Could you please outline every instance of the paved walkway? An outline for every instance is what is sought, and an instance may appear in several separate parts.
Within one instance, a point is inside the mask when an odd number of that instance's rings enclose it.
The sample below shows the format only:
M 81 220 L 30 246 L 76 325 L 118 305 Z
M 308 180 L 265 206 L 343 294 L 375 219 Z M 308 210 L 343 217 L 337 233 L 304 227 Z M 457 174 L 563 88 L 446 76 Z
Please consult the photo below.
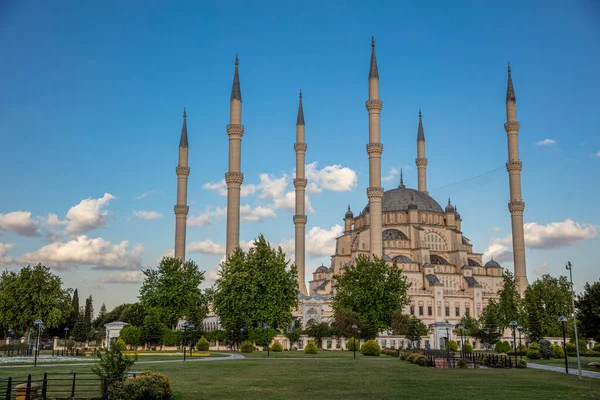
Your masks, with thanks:
M 529 363 L 526 365 L 530 368 L 537 369 L 565 373 L 565 368 L 545 365 Z M 582 376 L 593 378 L 600 379 L 600 372 L 595 372 L 584 370 L 582 368 Z M 578 368 L 569 368 L 569 374 L 574 375 L 578 375 Z
M 188 358 L 185 362 L 196 362 L 217 361 L 223 361 L 245 359 L 243 355 L 234 353 L 221 357 L 201 357 Z M 94 361 L 86 361 L 88 362 L 70 363 L 58 363 L 52 364 L 42 363 L 38 363 L 38 367 L 56 367 L 79 366 L 86 366 L 91 365 Z M 170 363 L 175 363 L 184 362 L 182 358 L 181 359 L 145 361 L 137 361 L 134 365 L 143 364 Z M 29 368 L 33 367 L 33 364 L 14 364 L 12 365 L 0 366 L 0 369 L 19 368 Z

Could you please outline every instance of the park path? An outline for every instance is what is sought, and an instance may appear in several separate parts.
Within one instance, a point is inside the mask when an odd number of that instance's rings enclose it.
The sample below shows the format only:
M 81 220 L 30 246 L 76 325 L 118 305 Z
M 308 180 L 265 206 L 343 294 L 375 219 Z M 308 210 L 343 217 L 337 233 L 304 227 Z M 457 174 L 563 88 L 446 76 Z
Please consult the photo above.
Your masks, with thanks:
M 242 354 L 230 354 L 225 357 L 208 357 L 187 359 L 185 362 L 197 362 L 224 361 L 246 359 Z M 79 367 L 89 365 L 93 365 L 94 361 L 87 361 L 89 362 L 69 363 L 59 363 L 53 364 L 39 363 L 37 367 Z M 184 359 L 177 359 L 175 360 L 165 360 L 143 361 L 137 361 L 134 365 L 143 364 L 172 363 L 184 362 Z M 18 364 L 12 365 L 0 366 L 0 369 L 19 368 L 30 368 L 34 366 L 31 364 Z
M 565 373 L 565 368 L 553 366 L 543 365 L 539 364 L 527 363 L 527 367 L 531 368 L 556 372 Z M 600 379 L 600 373 L 586 370 L 582 370 L 582 376 L 598 379 Z M 578 375 L 578 369 L 569 368 L 569 374 L 574 375 Z

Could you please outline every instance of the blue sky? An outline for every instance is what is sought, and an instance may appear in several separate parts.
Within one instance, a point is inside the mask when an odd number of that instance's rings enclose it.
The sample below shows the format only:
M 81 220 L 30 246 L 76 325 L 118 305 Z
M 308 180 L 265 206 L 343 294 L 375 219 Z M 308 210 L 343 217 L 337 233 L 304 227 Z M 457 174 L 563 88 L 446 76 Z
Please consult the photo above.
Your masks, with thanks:
M 191 173 L 189 179 L 190 220 L 197 225 L 188 227 L 188 255 L 213 277 L 225 243 L 225 223 L 221 211 L 227 200 L 217 190 L 227 168 L 229 102 L 235 54 L 239 52 L 243 110 L 242 170 L 248 195 L 241 199 L 247 211 L 240 238 L 248 242 L 260 233 L 286 249 L 293 248 L 293 211 L 286 208 L 293 188 L 295 125 L 299 89 L 303 89 L 309 176 L 314 185 L 308 199 L 314 212 L 308 212 L 309 245 L 307 272 L 328 261 L 348 203 L 356 214 L 366 205 L 368 120 L 365 108 L 371 36 L 375 36 L 383 105 L 381 125 L 384 185 L 387 190 L 398 185 L 397 169 L 404 168 L 405 185 L 416 187 L 415 157 L 418 110 L 422 109 L 426 137 L 429 193 L 443 205 L 450 196 L 463 217 L 463 232 L 486 257 L 494 254 L 510 269 L 507 158 L 505 123 L 506 66 L 511 61 L 518 109 L 527 245 L 528 276 L 531 282 L 544 273 L 563 274 L 566 260 L 573 262 L 576 285 L 599 279 L 597 260 L 599 214 L 597 210 L 600 168 L 600 77 L 600 5 L 593 1 L 508 1 L 338 2 L 163 2 L 153 1 L 61 2 L 7 1 L 0 4 L 0 88 L 0 123 L 2 186 L 0 201 L 0 266 L 8 268 L 40 260 L 60 274 L 66 283 L 110 306 L 137 299 L 141 267 L 155 266 L 158 258 L 173 248 L 177 152 L 183 107 L 187 107 Z

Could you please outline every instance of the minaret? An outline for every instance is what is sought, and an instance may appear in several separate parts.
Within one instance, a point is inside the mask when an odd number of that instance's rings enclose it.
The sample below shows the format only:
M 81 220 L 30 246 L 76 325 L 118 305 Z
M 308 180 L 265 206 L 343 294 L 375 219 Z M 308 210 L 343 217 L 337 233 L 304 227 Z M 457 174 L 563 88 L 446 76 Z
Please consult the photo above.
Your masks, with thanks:
M 242 101 L 238 70 L 238 57 L 236 53 L 234 76 L 230 101 L 230 122 L 227 127 L 227 131 L 229 138 L 229 160 L 228 171 L 225 175 L 227 187 L 227 217 L 226 240 L 226 256 L 228 259 L 231 254 L 239 245 L 240 207 L 240 190 L 243 179 L 243 175 L 241 172 L 241 141 L 244 131 L 244 127 L 242 124 Z
M 417 159 L 415 160 L 418 171 L 418 190 L 428 194 L 426 182 L 426 168 L 428 161 L 425 154 L 425 139 L 423 127 L 422 122 L 422 117 L 421 110 L 419 110 L 419 121 L 418 125 L 417 146 Z
M 295 263 L 297 267 L 297 279 L 299 291 L 304 295 L 308 295 L 305 280 L 305 231 L 307 220 L 307 216 L 305 213 L 305 192 L 307 184 L 307 180 L 305 177 L 305 155 L 307 148 L 305 141 L 305 126 L 302 102 L 302 93 L 300 90 L 298 113 L 296 127 L 296 142 L 293 147 L 296 153 L 296 178 L 294 179 L 295 195 L 295 214 L 293 218 L 295 229 Z
M 517 121 L 516 108 L 516 99 L 512 81 L 510 63 L 508 65 L 508 79 L 506 99 L 506 109 L 507 121 L 504 126 L 507 133 L 508 145 L 508 161 L 506 165 L 509 176 L 510 192 L 510 200 L 508 206 L 511 216 L 513 253 L 515 277 L 519 291 L 522 296 L 528 284 L 526 273 L 526 266 L 523 219 L 523 215 L 525 204 L 522 200 L 521 193 L 521 176 L 522 164 L 519 158 L 518 147 L 518 132 L 521 124 Z
M 182 128 L 179 146 L 179 156 L 178 165 L 176 168 L 176 172 L 178 180 L 177 187 L 177 203 L 174 207 L 174 211 L 176 219 L 174 257 L 185 262 L 186 232 L 186 220 L 189 209 L 187 202 L 187 185 L 190 169 L 188 166 L 188 142 L 186 118 L 186 111 L 184 107 Z
M 367 189 L 367 194 L 369 201 L 370 223 L 370 254 L 381 258 L 383 250 L 382 243 L 382 202 L 384 191 L 381 185 L 381 155 L 383 150 L 383 146 L 380 142 L 380 114 L 383 103 L 379 99 L 379 79 L 376 59 L 374 38 L 372 38 L 372 50 L 368 83 L 368 90 L 369 98 L 366 104 L 369 117 L 369 142 L 367 145 L 367 152 L 369 156 L 369 186 Z

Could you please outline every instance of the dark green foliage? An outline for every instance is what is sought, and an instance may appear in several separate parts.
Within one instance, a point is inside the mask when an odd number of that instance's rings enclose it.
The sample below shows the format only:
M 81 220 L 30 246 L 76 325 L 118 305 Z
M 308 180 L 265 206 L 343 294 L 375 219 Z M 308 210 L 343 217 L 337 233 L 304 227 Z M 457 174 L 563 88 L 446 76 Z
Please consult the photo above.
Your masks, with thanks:
M 347 342 L 347 348 L 350 352 L 351 351 L 359 350 L 358 345 L 358 340 L 356 340 L 352 337 L 350 337 Z
M 226 340 L 227 336 L 224 330 L 217 330 L 213 331 L 205 332 L 205 337 L 210 341 L 222 341 Z
M 208 351 L 210 347 L 210 343 L 206 338 L 202 337 L 197 341 L 196 346 L 196 350 L 201 351 Z
M 469 343 L 465 343 L 462 347 L 462 351 L 466 353 L 473 353 L 473 346 Z
M 0 304 L 2 308 L 0 315 L 0 326 L 10 327 L 17 331 L 23 331 L 27 334 L 37 318 L 41 319 L 45 328 L 58 327 L 68 319 L 72 311 L 70 294 L 72 289 L 63 289 L 61 278 L 51 273 L 48 267 L 39 264 L 34 267 L 28 266 L 22 268 L 19 272 L 5 270 L 0 277 Z
M 160 344 L 167 346 L 182 346 L 182 331 L 173 331 L 168 328 L 164 327 L 160 330 L 161 334 L 160 339 Z
M 497 320 L 499 329 L 508 328 L 511 321 L 525 321 L 524 312 L 523 301 L 517 289 L 515 276 L 509 271 L 504 269 L 503 276 L 503 287 L 499 292 L 499 306 L 495 311 L 497 314 Z
M 139 346 L 143 344 L 143 331 L 141 327 L 131 326 L 133 325 L 128 325 L 123 328 L 120 333 L 120 338 L 122 338 L 124 342 L 134 348 Z
M 304 349 L 304 353 L 307 354 L 317 354 L 317 347 L 313 341 L 309 341 L 305 347 Z
M 518 368 L 527 368 L 527 361 L 522 359 L 518 359 L 515 364 L 515 367 Z
M 238 247 L 226 262 L 222 264 L 215 286 L 214 302 L 215 312 L 220 316 L 221 324 L 226 331 L 240 332 L 240 328 L 248 329 L 262 327 L 265 323 L 276 329 L 286 329 L 292 321 L 292 310 L 297 306 L 298 298 L 298 291 L 296 279 L 297 269 L 295 265 L 291 266 L 280 246 L 276 250 L 271 246 L 261 234 L 247 253 Z
M 500 320 L 499 311 L 500 305 L 496 302 L 490 299 L 479 320 L 480 330 L 480 339 L 485 343 L 492 344 L 502 337 L 502 333 L 500 329 Z
M 161 320 L 159 315 L 155 312 L 151 312 L 145 315 L 143 324 L 142 329 L 142 341 L 151 345 L 159 344 L 162 336 L 162 332 L 165 327 Z
M 103 327 L 105 318 L 107 313 L 107 311 L 105 303 L 102 303 L 100 310 L 97 317 L 96 318 L 93 322 L 93 325 L 95 328 L 99 328 Z
M 476 319 L 468 315 L 466 315 L 461 318 L 458 325 L 462 325 L 464 327 L 463 334 L 465 337 L 469 336 L 478 338 L 482 338 L 483 335 L 481 331 L 480 322 Z M 460 335 L 460 331 L 461 330 L 457 329 L 458 334 Z
M 120 321 L 139 327 L 143 326 L 146 313 L 145 307 L 139 302 L 131 304 L 127 304 L 122 311 L 119 317 Z
M 453 352 L 457 352 L 458 350 L 458 346 L 457 342 L 453 340 L 449 340 L 447 343 L 447 350 Z
M 591 338 L 600 343 L 600 280 L 592 284 L 586 283 L 584 286 L 584 292 L 578 295 L 575 303 L 576 305 L 578 315 L 578 326 L 581 330 L 581 337 Z M 599 349 L 593 351 L 600 351 Z
M 172 394 L 173 390 L 167 375 L 157 372 L 142 372 L 144 373 L 126 379 L 122 381 L 114 383 L 109 389 L 108 400 L 161 400 L 170 398 Z
M 539 359 L 540 357 L 540 350 L 539 352 L 540 347 L 539 344 L 535 343 L 531 343 L 526 353 L 527 358 L 532 359 Z
M 122 355 L 125 348 L 124 342 L 119 338 L 114 344 L 110 346 L 110 349 L 102 348 L 96 353 L 99 359 L 95 366 L 91 370 L 102 379 L 119 379 L 123 378 L 125 374 L 133 365 L 137 360 L 137 355 L 133 357 Z
M 410 315 L 402 313 L 404 311 L 397 310 L 392 313 L 391 326 L 392 332 L 396 335 L 405 335 L 407 334 L 410 317 Z
M 559 316 L 569 316 L 573 313 L 571 287 L 568 280 L 564 275 L 558 278 L 554 278 L 549 275 L 544 275 L 526 288 L 524 301 L 525 311 L 529 321 L 529 330 L 532 334 L 530 339 L 540 339 L 544 337 L 555 337 L 562 336 L 562 327 L 558 320 Z
M 269 345 L 274 337 L 280 332 L 272 328 L 258 328 L 256 329 L 252 329 L 248 334 L 248 339 L 252 341 L 258 345 L 258 346 L 265 347 Z
M 539 353 L 541 358 L 544 359 L 548 359 L 552 358 L 553 354 L 553 350 L 551 346 L 551 343 L 547 340 L 543 339 L 538 342 L 539 348 Z
M 279 342 L 277 341 L 273 343 L 271 350 L 274 352 L 283 352 L 283 345 Z
M 512 351 L 514 349 L 511 346 L 509 341 L 503 341 L 502 344 L 502 352 L 507 353 Z
M 427 366 L 427 359 L 424 355 L 420 354 L 417 355 L 417 356 L 413 358 L 413 362 L 416 366 L 417 365 L 425 367 Z
M 369 340 L 362 344 L 360 351 L 363 355 L 368 356 L 379 356 L 381 353 L 381 349 L 378 343 L 374 340 Z
M 321 347 L 322 339 L 331 336 L 331 328 L 327 322 L 323 322 L 316 324 L 312 324 L 308 326 L 305 331 L 305 334 L 315 339 L 315 342 L 320 345 L 316 347 Z
M 595 352 L 600 352 L 600 343 L 597 343 L 594 345 L 592 350 Z
M 78 289 L 76 288 L 73 293 L 72 302 L 71 300 L 72 310 L 67 324 L 72 330 L 75 325 L 79 316 L 80 312 L 79 298 Z
M 89 332 L 90 327 L 87 325 L 83 311 L 80 312 L 78 317 L 73 328 L 70 333 L 71 336 L 75 341 L 82 342 L 88 339 Z
M 365 333 L 360 336 L 369 339 L 375 337 L 377 333 L 390 327 L 393 313 L 398 310 L 402 310 L 408 303 L 407 291 L 410 285 L 407 278 L 395 264 L 389 266 L 385 260 L 375 257 L 371 260 L 366 256 L 362 254 L 357 257 L 355 263 L 346 268 L 342 276 L 336 276 L 335 288 L 337 292 L 333 300 L 333 305 L 334 314 L 341 310 L 351 310 L 357 314 L 361 329 Z
M 163 257 L 157 269 L 147 269 L 142 271 L 146 277 L 140 289 L 140 300 L 146 312 L 151 310 L 159 316 L 160 320 L 173 330 L 176 326 L 178 321 L 184 317 L 199 327 L 207 311 L 207 306 L 204 295 L 199 287 L 204 280 L 205 272 L 199 270 L 197 265 L 193 261 L 189 260 L 184 263 L 180 260 L 172 257 Z
M 552 353 L 554 358 L 563 358 L 564 356 L 564 350 L 562 344 L 558 345 L 554 345 L 553 343 L 552 348 Z
M 353 336 L 352 324 L 359 326 L 358 314 L 354 311 L 347 309 L 339 308 L 336 310 L 334 310 L 334 318 L 331 324 L 332 329 L 337 335 L 349 338 Z
M 252 342 L 250 341 L 245 341 L 241 344 L 240 348 L 240 352 L 245 353 L 252 353 L 254 350 L 254 346 Z
M 290 330 L 284 335 L 289 339 L 292 346 L 297 342 L 303 333 L 302 329 L 298 328 L 293 328 L 295 329 Z
M 387 349 L 385 348 L 381 350 L 381 352 L 382 354 L 387 355 L 394 357 L 400 357 L 399 350 L 395 349 Z
M 91 294 L 86 300 L 84 311 L 84 319 L 86 324 L 88 328 L 88 330 L 90 330 L 92 326 L 94 309 L 93 306 L 93 300 Z
M 407 330 L 405 335 L 406 339 L 410 340 L 413 344 L 421 339 L 421 337 L 427 334 L 427 327 L 415 316 L 410 316 L 408 321 Z
M 459 359 L 457 363 L 457 367 L 461 369 L 465 369 L 468 368 L 469 363 L 468 362 L 466 359 Z

